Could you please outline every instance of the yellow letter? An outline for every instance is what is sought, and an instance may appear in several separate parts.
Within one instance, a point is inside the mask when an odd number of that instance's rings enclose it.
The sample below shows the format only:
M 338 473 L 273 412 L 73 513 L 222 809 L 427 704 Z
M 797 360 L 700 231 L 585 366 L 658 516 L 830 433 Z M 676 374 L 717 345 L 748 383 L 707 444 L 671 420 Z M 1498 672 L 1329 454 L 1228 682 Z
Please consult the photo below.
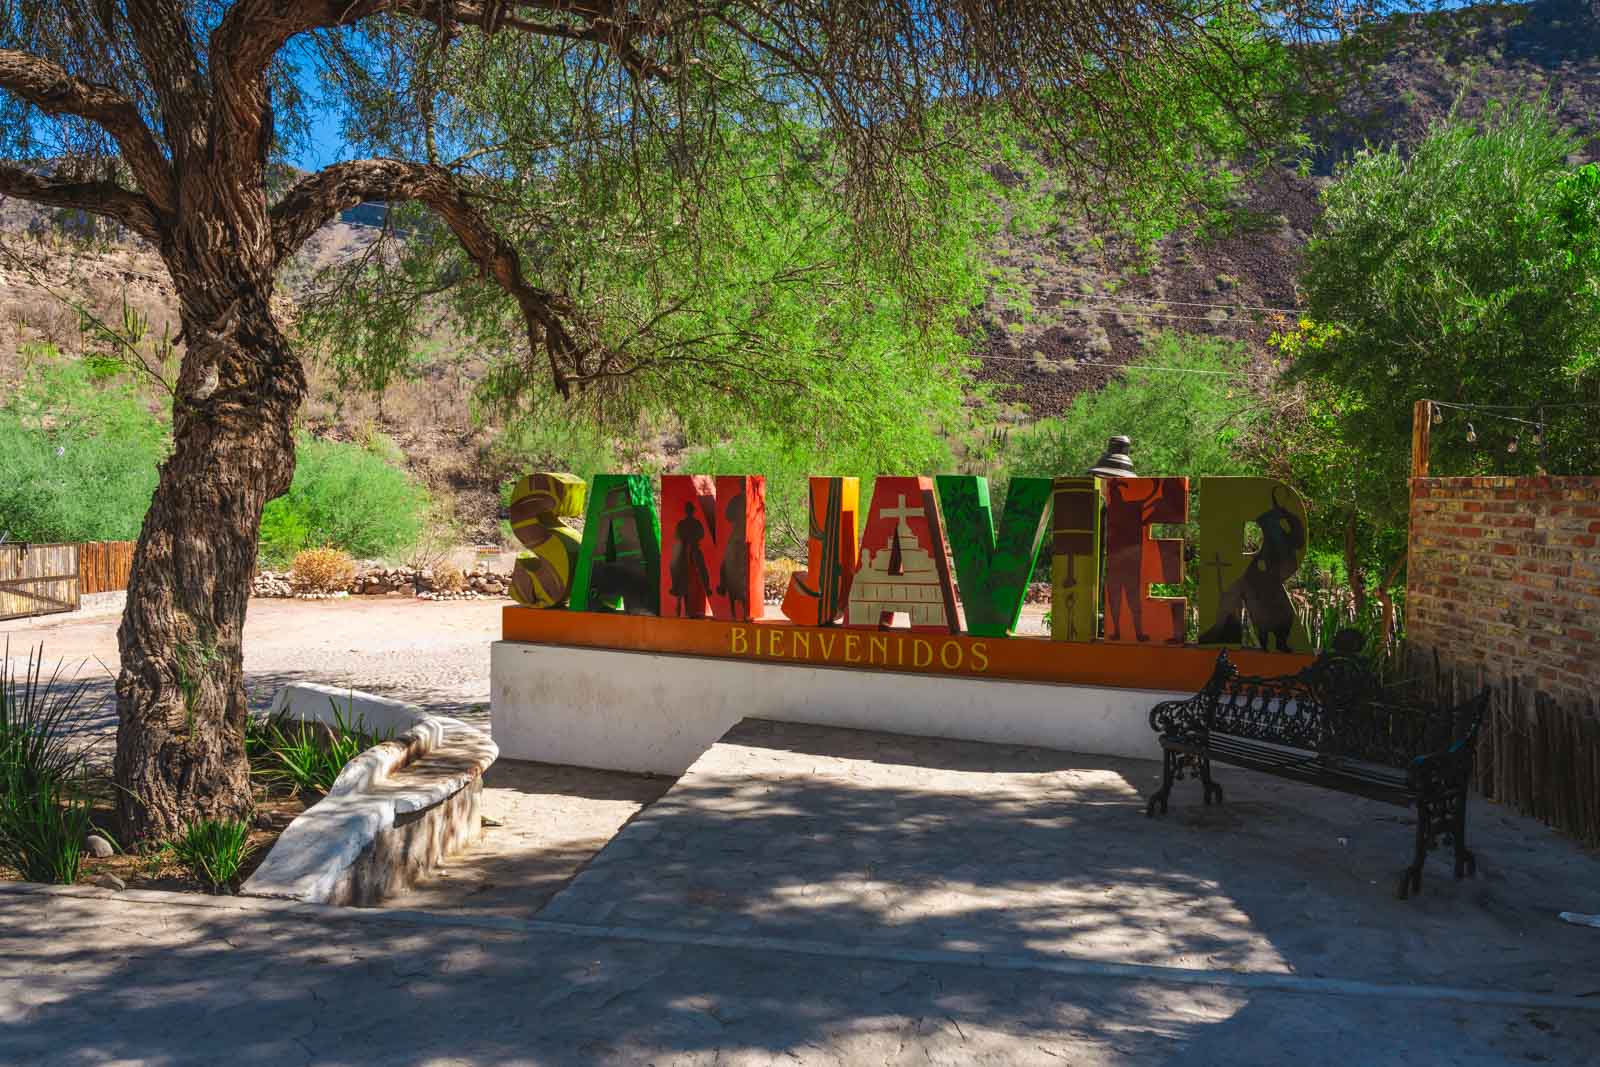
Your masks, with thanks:
M 973 660 L 973 668 L 978 671 L 987 671 L 989 664 L 985 642 L 974 642 L 971 648 Z
M 730 627 L 731 653 L 743 656 L 748 650 L 748 636 L 744 628 L 739 626 Z

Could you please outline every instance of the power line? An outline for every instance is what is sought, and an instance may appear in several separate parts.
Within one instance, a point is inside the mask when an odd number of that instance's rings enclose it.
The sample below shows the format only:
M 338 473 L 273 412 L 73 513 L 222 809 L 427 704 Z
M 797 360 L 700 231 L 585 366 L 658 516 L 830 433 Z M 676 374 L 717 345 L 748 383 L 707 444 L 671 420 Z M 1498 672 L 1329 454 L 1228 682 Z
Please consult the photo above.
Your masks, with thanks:
M 1112 294 L 1102 295 L 1080 295 L 1063 287 L 1028 287 L 1034 294 L 1069 297 L 1078 302 L 1108 306 L 1120 303 L 1132 303 L 1242 311 L 1268 312 L 1295 315 L 1301 315 L 1305 309 L 1272 307 L 1268 306 L 1170 300 L 1150 297 L 1122 297 Z
M 1157 365 L 1123 364 L 1073 358 L 1067 359 L 1053 364 L 1062 370 L 1069 371 L 1081 366 L 1103 367 L 1121 370 L 1144 370 L 1167 373 L 1194 374 L 1210 376 L 1228 377 L 1237 380 L 1243 380 L 1246 374 L 1238 372 L 1206 370 L 1195 368 L 1165 367 Z M 979 356 L 980 362 L 1014 362 L 1027 363 L 1038 366 L 1041 361 L 1026 357 L 996 356 Z

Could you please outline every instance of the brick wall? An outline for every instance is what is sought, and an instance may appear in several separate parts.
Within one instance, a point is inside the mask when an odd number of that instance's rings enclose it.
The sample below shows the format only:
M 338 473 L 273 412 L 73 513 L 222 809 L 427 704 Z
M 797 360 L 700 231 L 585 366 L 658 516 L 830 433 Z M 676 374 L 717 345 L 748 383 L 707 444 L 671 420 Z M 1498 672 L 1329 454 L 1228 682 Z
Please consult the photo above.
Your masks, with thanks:
M 1564 703 L 1585 707 L 1600 688 L 1600 477 L 1462 477 L 1417 479 L 1413 482 L 1408 573 L 1407 636 L 1412 652 L 1438 656 L 1444 667 L 1515 679 Z

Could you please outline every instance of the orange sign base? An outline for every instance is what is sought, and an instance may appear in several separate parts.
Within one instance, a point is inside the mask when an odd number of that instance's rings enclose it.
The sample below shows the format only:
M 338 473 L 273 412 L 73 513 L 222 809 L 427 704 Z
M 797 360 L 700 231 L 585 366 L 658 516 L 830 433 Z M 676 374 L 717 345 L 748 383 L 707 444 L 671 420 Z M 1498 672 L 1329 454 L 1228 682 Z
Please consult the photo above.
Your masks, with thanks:
M 1109 642 L 1062 642 L 1030 637 L 989 638 L 919 632 L 798 626 L 785 620 L 749 622 L 628 615 L 508 606 L 503 611 L 503 638 L 508 641 L 769 662 L 776 664 L 843 667 L 1069 684 L 1176 691 L 1198 691 L 1210 677 L 1218 654 L 1215 648 Z M 1230 649 L 1230 658 L 1245 673 L 1269 676 L 1293 673 L 1312 663 L 1312 655 Z

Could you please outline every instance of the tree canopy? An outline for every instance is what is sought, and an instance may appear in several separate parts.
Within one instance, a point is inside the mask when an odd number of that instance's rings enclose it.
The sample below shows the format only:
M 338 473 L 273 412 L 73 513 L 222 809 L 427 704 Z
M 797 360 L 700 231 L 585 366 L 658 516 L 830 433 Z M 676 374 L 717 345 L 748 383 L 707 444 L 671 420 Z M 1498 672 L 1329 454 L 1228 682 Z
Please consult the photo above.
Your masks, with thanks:
M 1425 398 L 1469 407 L 1444 409 L 1432 435 L 1434 471 L 1450 474 L 1587 470 L 1600 463 L 1594 428 L 1600 406 L 1600 165 L 1574 166 L 1584 139 L 1560 129 L 1545 101 L 1509 104 L 1475 123 L 1455 115 L 1437 124 L 1409 156 L 1395 147 L 1369 148 L 1340 169 L 1322 198 L 1325 208 L 1303 272 L 1306 319 L 1284 339 L 1295 360 L 1290 379 L 1305 382 L 1308 417 L 1295 453 L 1316 497 L 1354 510 L 1381 527 L 1405 525 L 1413 403 Z

